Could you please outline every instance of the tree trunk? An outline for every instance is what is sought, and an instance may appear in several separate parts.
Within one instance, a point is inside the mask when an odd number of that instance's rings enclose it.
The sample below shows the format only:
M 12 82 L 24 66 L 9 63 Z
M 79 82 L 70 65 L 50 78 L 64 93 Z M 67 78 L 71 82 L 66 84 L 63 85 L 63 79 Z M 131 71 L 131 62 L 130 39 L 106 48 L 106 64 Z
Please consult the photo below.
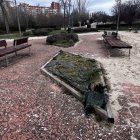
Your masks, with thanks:
M 16 13 L 18 26 L 19 30 L 19 33 L 21 37 L 21 29 L 19 17 L 19 13 L 17 5 L 16 0 L 15 1 Z
M 66 30 L 66 5 L 64 5 L 64 30 Z
M 1 6 L 2 13 L 4 20 L 6 31 L 7 35 L 10 31 L 9 26 L 9 23 L 6 9 L 5 8 L 3 5 L 3 3 L 0 3 L 0 8 Z
M 70 20 L 71 22 L 70 13 L 71 9 L 70 6 L 71 6 L 69 2 L 69 14 L 68 25 L 70 28 Z

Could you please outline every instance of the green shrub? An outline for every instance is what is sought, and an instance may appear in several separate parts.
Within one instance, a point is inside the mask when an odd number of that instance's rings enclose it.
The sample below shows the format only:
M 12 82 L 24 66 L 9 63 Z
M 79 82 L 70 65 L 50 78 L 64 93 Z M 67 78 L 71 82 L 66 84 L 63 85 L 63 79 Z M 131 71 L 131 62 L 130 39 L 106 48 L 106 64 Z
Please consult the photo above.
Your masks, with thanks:
M 73 46 L 74 44 L 75 43 L 79 40 L 78 35 L 74 33 L 68 33 L 64 31 L 65 32 L 62 32 L 58 34 L 48 36 L 46 40 L 46 43 L 51 45 L 54 44 L 60 44 L 69 46 Z
M 116 26 L 111 26 L 111 30 L 116 30 Z
M 54 36 L 48 36 L 46 42 L 51 45 L 55 43 L 56 41 L 57 43 L 57 38 Z
M 0 34 L 5 34 L 6 32 L 2 30 L 0 30 Z
M 46 28 L 42 29 L 44 28 L 40 29 L 36 29 L 32 31 L 33 33 L 33 35 L 38 36 L 44 36 L 48 35 L 48 31 L 49 33 L 48 29 L 44 29 Z
M 33 35 L 32 31 L 26 31 L 28 32 L 24 32 L 23 35 L 24 36 L 29 36 Z
M 49 35 L 52 35 L 57 34 L 61 32 L 61 30 L 54 30 L 50 32 L 49 31 Z
M 59 33 L 62 34 L 67 34 L 67 31 L 63 30 Z
M 47 32 L 51 32 L 55 29 L 51 28 L 47 28 L 45 29 L 49 31 Z
M 75 45 L 74 44 L 74 41 L 73 40 L 69 40 L 70 47 L 71 46 Z
M 79 33 L 92 32 L 97 32 L 98 30 L 94 28 L 77 28 L 73 29 L 74 34 L 75 33 Z
M 79 39 L 77 34 L 73 33 L 71 33 L 67 34 L 67 36 L 68 40 L 72 40 L 73 42 L 77 42 Z
M 67 40 L 59 40 L 54 44 L 61 44 L 65 45 L 69 43 Z
M 97 25 L 97 29 L 102 30 L 116 30 L 117 25 L 115 24 L 99 24 L 101 25 Z M 128 30 L 129 27 L 131 27 L 130 25 L 126 24 L 120 24 L 119 26 L 119 30 Z M 135 25 L 132 25 L 133 27 L 137 24 L 133 24 Z

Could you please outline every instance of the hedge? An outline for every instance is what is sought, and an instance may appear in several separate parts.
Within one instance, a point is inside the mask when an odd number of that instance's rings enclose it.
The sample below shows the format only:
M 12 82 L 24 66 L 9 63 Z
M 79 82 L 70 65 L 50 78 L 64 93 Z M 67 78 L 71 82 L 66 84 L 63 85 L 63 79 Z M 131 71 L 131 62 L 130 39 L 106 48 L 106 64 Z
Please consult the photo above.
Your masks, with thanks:
M 75 33 L 79 33 L 92 32 L 97 32 L 98 30 L 94 28 L 77 28 L 73 29 L 74 34 Z
M 52 32 L 53 30 L 53 28 L 43 28 L 39 29 L 34 29 L 30 31 L 27 31 L 23 33 L 23 36 L 32 36 L 30 35 L 37 36 L 47 36 L 49 32 Z

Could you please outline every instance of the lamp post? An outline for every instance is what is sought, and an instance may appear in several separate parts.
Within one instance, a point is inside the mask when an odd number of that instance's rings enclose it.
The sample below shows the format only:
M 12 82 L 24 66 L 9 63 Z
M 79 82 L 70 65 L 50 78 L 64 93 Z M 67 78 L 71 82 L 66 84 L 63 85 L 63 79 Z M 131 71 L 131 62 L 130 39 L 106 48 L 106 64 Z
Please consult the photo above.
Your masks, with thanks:
M 120 12 L 121 0 L 115 0 L 117 3 L 117 11 L 118 15 L 117 22 L 117 26 L 116 33 L 118 33 L 119 28 L 120 16 Z

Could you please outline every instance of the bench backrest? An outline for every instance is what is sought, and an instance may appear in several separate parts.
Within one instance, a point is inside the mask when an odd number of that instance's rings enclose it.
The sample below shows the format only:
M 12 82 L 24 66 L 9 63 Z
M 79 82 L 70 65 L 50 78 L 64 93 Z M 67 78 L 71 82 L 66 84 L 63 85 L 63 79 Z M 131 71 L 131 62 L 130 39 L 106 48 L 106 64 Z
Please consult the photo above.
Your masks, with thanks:
M 111 32 L 113 33 L 105 31 L 104 32 L 103 37 L 107 36 L 112 37 L 116 37 L 117 39 L 118 33 L 116 32 Z
M 112 32 L 112 36 L 115 37 L 119 36 L 118 35 L 118 33 L 116 32 Z
M 26 44 L 24 43 L 28 44 L 28 38 L 22 38 L 18 39 L 15 39 L 13 43 L 14 47 L 15 46 L 23 44 Z
M 0 43 L 0 47 L 5 47 L 5 49 L 7 45 L 6 40 L 1 40 Z

